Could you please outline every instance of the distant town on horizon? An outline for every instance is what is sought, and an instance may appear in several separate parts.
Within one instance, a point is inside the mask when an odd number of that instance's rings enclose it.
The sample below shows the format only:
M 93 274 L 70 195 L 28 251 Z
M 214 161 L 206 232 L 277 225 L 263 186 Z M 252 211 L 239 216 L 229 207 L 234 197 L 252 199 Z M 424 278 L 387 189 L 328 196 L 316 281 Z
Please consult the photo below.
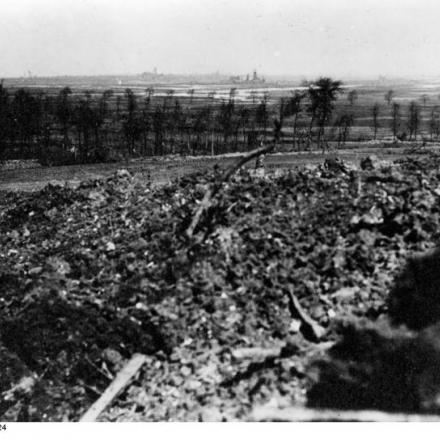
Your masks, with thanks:
M 103 79 L 110 80 L 118 85 L 122 85 L 128 81 L 139 80 L 143 82 L 158 83 L 170 83 L 189 82 L 193 84 L 215 83 L 262 87 L 269 84 L 292 83 L 300 84 L 313 79 L 326 76 L 337 77 L 344 81 L 358 81 L 373 82 L 376 84 L 381 84 L 401 82 L 422 81 L 440 82 L 440 75 L 413 76 L 377 75 L 362 76 L 356 75 L 345 75 L 341 76 L 324 74 L 306 75 L 308 74 L 267 74 L 256 69 L 245 73 L 231 73 L 218 71 L 209 73 L 180 73 L 160 72 L 156 67 L 149 71 L 145 71 L 141 73 L 107 73 L 86 75 L 82 74 L 62 74 L 48 75 L 36 74 L 31 71 L 15 76 L 0 76 L 8 84 L 19 82 L 25 84 L 31 83 L 37 85 L 40 81 L 47 80 L 51 80 L 55 82 L 62 82 L 68 79 L 73 79 L 77 80 L 86 79 Z

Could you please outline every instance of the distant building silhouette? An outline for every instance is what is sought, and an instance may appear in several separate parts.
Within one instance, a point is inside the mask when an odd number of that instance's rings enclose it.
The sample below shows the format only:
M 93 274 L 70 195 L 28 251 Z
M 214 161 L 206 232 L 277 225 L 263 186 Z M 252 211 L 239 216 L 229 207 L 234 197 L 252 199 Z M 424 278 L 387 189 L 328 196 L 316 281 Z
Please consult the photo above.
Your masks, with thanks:
M 229 79 L 232 83 L 237 84 L 247 84 L 245 83 L 252 84 L 261 84 L 265 83 L 265 79 L 262 77 L 260 78 L 257 73 L 256 69 L 254 69 L 251 80 L 249 74 L 246 75 L 245 79 L 243 79 L 238 75 L 234 75 L 229 77 Z

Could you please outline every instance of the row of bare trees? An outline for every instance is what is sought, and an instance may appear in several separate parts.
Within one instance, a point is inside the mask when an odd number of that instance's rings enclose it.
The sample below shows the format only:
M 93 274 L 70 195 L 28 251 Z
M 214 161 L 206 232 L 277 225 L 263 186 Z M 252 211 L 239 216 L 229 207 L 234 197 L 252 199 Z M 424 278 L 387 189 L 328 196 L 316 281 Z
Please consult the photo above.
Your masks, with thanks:
M 171 90 L 164 96 L 156 96 L 153 88 L 149 88 L 141 96 L 128 88 L 121 94 L 108 90 L 99 94 L 88 92 L 74 92 L 67 87 L 52 95 L 26 89 L 8 90 L 0 83 L 0 157 L 24 158 L 39 157 L 43 163 L 104 161 L 118 158 L 122 155 L 135 156 L 147 156 L 171 154 L 214 154 L 251 149 L 261 140 L 273 140 L 279 144 L 290 145 L 293 150 L 309 149 L 314 146 L 325 149 L 330 141 L 342 145 L 350 138 L 351 130 L 356 124 L 356 115 L 359 92 L 353 89 L 346 92 L 348 105 L 335 105 L 343 90 L 341 81 L 325 77 L 309 83 L 305 87 L 275 101 L 266 94 L 258 97 L 253 93 L 251 102 L 236 102 L 237 89 L 232 88 L 226 98 L 216 99 L 215 92 L 202 99 L 194 95 L 194 88 L 184 98 L 175 96 L 175 92 Z M 417 139 L 421 132 L 423 107 L 416 101 L 411 101 L 405 110 L 395 99 L 394 93 L 391 89 L 385 96 L 386 107 L 376 102 L 372 106 L 370 127 L 373 139 L 377 139 L 379 130 L 387 128 L 395 139 Z M 440 138 L 440 109 L 434 105 L 431 109 L 428 127 L 431 140 Z M 427 96 L 423 101 L 426 110 Z
M 130 88 L 115 96 L 114 91 L 108 90 L 99 95 L 88 92 L 74 93 L 67 86 L 54 96 L 21 89 L 11 92 L 0 83 L 0 157 L 11 157 L 18 158 L 57 156 L 62 161 L 86 162 L 109 159 L 113 155 L 161 155 L 169 153 L 198 153 L 211 154 L 253 147 L 261 136 L 266 138 L 270 119 L 268 104 L 265 98 L 255 105 L 237 105 L 232 90 L 228 100 L 215 101 L 214 94 L 202 103 L 193 104 L 193 93 L 185 100 L 179 100 L 171 90 L 165 97 L 154 97 L 154 89 L 148 89 L 144 98 L 138 96 Z
M 372 126 L 374 134 L 373 139 L 376 140 L 379 128 L 387 128 L 388 124 L 391 131 L 393 140 L 403 140 L 416 141 L 422 134 L 422 123 L 423 123 L 421 107 L 417 102 L 413 100 L 409 102 L 405 112 L 402 105 L 391 99 L 389 104 L 390 110 L 384 114 L 381 114 L 381 109 L 379 103 L 375 103 L 371 110 Z M 429 141 L 439 140 L 440 134 L 440 106 L 433 106 L 430 110 L 427 122 L 427 126 L 423 134 L 429 133 Z M 392 91 L 388 91 L 386 97 L 388 102 Z M 381 117 L 387 122 L 381 122 Z M 422 136 L 424 140 L 427 140 L 426 136 Z

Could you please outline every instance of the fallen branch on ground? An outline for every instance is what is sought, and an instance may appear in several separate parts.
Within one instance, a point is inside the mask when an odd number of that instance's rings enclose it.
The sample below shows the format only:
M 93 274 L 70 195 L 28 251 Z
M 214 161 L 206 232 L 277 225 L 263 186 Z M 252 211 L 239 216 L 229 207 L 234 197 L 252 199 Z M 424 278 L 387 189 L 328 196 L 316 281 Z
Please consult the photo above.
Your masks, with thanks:
M 245 154 L 235 163 L 231 166 L 227 168 L 220 178 L 214 183 L 210 185 L 196 211 L 189 226 L 186 231 L 186 235 L 191 238 L 197 226 L 204 211 L 209 208 L 212 200 L 219 190 L 224 182 L 228 181 L 233 174 L 249 161 L 263 154 L 269 153 L 274 148 L 273 144 L 266 146 L 262 146 Z
M 250 360 L 252 361 L 271 358 L 278 358 L 289 357 L 293 355 L 302 355 L 307 352 L 309 354 L 313 353 L 314 354 L 324 352 L 334 346 L 335 342 L 333 340 L 328 342 L 324 342 L 301 348 L 295 345 L 292 345 L 288 343 L 281 346 L 271 348 L 259 347 L 244 347 L 235 349 L 230 352 L 234 360 L 239 361 L 245 361 Z
M 256 422 L 270 421 L 289 422 L 329 422 L 333 421 L 342 422 L 440 422 L 440 417 L 437 415 L 412 414 L 400 413 L 391 413 L 371 410 L 355 411 L 324 410 L 299 407 L 289 407 L 281 409 L 265 407 L 256 407 L 251 414 L 249 420 Z
M 301 331 L 306 338 L 312 341 L 316 342 L 320 340 L 324 335 L 326 331 L 307 314 L 302 307 L 298 299 L 294 293 L 289 289 L 288 291 L 289 301 L 289 305 L 290 311 L 293 317 L 300 319 L 301 323 Z
M 80 422 L 94 422 L 119 393 L 124 389 L 132 378 L 139 370 L 145 362 L 147 358 L 145 355 L 139 354 L 135 354 L 117 375 L 113 382 L 109 386 L 101 396 L 80 419 Z

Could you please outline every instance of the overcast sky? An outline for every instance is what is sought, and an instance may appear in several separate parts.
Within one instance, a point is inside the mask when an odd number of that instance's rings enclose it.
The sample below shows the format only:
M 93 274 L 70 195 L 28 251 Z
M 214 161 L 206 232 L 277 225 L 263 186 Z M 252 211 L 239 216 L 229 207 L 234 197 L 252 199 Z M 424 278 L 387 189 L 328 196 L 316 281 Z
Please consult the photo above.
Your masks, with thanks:
M 0 77 L 17 76 L 29 71 L 37 75 L 141 73 L 157 67 L 158 71 L 171 73 L 214 72 L 245 74 L 254 68 L 265 74 L 362 76 L 393 75 L 405 76 L 440 75 L 440 1 L 436 0 L 1 0 L 0 19 Z

